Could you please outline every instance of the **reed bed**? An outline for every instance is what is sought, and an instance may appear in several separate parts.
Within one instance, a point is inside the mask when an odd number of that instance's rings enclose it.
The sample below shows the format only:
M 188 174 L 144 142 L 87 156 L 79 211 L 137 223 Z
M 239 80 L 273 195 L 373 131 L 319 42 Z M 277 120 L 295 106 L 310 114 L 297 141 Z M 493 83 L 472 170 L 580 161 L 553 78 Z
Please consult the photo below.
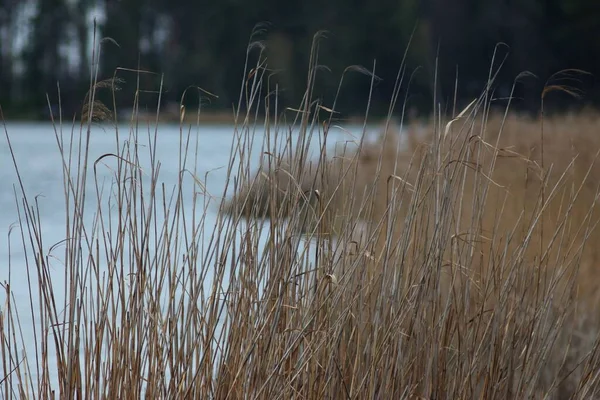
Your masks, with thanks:
M 237 109 L 225 192 L 209 194 L 195 167 L 194 148 L 200 144 L 193 130 L 181 123 L 179 160 L 158 160 L 155 156 L 156 131 L 137 125 L 134 113 L 126 141 L 115 131 L 115 151 L 98 159 L 89 159 L 90 124 L 94 121 L 95 92 L 100 86 L 113 87 L 114 80 L 92 82 L 85 121 L 68 131 L 61 120 L 54 121 L 58 150 L 62 156 L 66 218 L 64 239 L 49 244 L 42 241 L 39 202 L 35 195 L 24 191 L 16 158 L 18 225 L 12 233 L 25 252 L 26 271 L 14 271 L 8 259 L 9 274 L 28 273 L 32 326 L 23 326 L 9 278 L 5 283 L 0 325 L 0 397 L 34 399 L 65 398 L 265 399 L 382 398 L 406 399 L 479 398 L 594 398 L 600 394 L 599 318 L 593 308 L 598 298 L 596 285 L 598 169 L 596 165 L 600 119 L 595 113 L 530 120 L 510 113 L 510 105 L 498 114 L 490 109 L 493 78 L 480 97 L 462 110 L 445 115 L 440 112 L 426 125 L 384 123 L 380 142 L 367 144 L 363 136 L 329 154 L 327 150 L 328 133 L 335 124 L 335 101 L 325 104 L 312 94 L 319 63 L 316 37 L 303 104 L 296 110 L 280 110 L 262 58 L 255 68 L 247 68 Z M 174 187 L 161 182 L 161 162 L 177 162 L 181 173 Z M 398 95 L 407 85 L 401 73 L 390 106 L 390 116 L 403 105 Z M 110 161 L 113 178 L 107 188 L 97 178 L 97 170 Z M 259 155 L 251 152 L 257 129 L 267 130 Z M 209 205 L 217 205 L 221 211 L 215 226 L 205 223 Z M 23 332 L 34 330 L 35 348 L 29 351 Z M 361 72 L 374 84 L 376 77 L 363 68 L 351 67 L 345 73 Z M 307 150 L 312 141 L 322 150 L 310 159 Z M 250 167 L 253 156 L 261 158 L 259 173 Z M 249 122 L 265 114 L 264 126 Z M 293 135 L 284 122 L 300 128 Z M 102 116 L 114 116 L 105 105 Z

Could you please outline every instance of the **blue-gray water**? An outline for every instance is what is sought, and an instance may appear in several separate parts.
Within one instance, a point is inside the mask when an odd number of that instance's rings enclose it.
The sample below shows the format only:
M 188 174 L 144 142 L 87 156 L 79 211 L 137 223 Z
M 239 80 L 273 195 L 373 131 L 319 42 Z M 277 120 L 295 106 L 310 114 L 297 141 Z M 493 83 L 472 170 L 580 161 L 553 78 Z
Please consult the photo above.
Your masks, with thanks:
M 38 194 L 42 233 L 45 251 L 66 237 L 64 189 L 62 162 L 53 126 L 48 123 L 7 123 L 6 128 L 11 142 L 26 194 L 30 201 Z M 33 322 L 29 306 L 29 296 L 25 263 L 25 254 L 18 229 L 13 229 L 9 240 L 9 230 L 19 224 L 17 208 L 22 196 L 5 134 L 0 135 L 0 284 L 9 280 L 9 249 L 10 245 L 11 286 L 25 339 L 25 349 L 31 359 L 35 344 L 32 331 Z M 218 198 L 223 192 L 234 134 L 233 126 L 206 125 L 192 128 L 191 147 L 188 153 L 187 167 L 192 170 L 196 161 L 196 173 L 206 185 L 207 192 Z M 158 125 L 156 141 L 156 155 L 161 164 L 159 182 L 164 184 L 168 191 L 175 187 L 179 175 L 180 131 L 178 125 Z M 88 165 L 92 168 L 94 161 L 103 154 L 120 152 L 116 145 L 115 129 L 108 126 L 95 126 L 92 131 Z M 359 139 L 362 126 L 346 126 L 342 128 L 332 129 L 328 137 L 328 147 L 332 149 Z M 149 169 L 148 127 L 139 127 L 140 162 L 142 169 Z M 252 167 L 257 167 L 265 136 L 264 129 L 256 128 L 250 161 Z M 116 163 L 107 159 L 97 166 L 98 182 L 106 184 L 108 189 L 114 172 L 110 167 Z M 62 292 L 64 272 L 60 272 L 60 263 L 56 262 L 51 268 L 57 273 L 53 278 L 57 296 L 57 304 L 62 305 L 64 300 L 60 296 Z M 218 201 L 213 200 L 208 209 L 204 225 L 207 229 L 216 225 Z M 121 145 L 130 138 L 130 126 L 123 125 L 119 127 Z M 87 186 L 89 201 L 94 202 L 95 188 L 94 179 L 89 178 Z M 70 141 L 71 127 L 66 125 L 62 128 L 65 141 Z M 311 148 L 315 156 L 319 146 L 317 133 L 313 138 Z M 86 220 L 91 222 L 96 206 L 87 207 Z M 0 291 L 0 301 L 5 304 L 5 295 Z M 75 138 L 80 134 L 80 127 L 75 127 Z M 213 232 L 204 232 L 208 241 Z M 34 298 L 34 307 L 37 313 L 37 303 Z M 377 133 L 372 127 L 368 132 Z M 149 129 L 154 135 L 154 126 Z M 189 194 L 186 201 L 192 201 Z M 196 138 L 198 145 L 196 153 Z

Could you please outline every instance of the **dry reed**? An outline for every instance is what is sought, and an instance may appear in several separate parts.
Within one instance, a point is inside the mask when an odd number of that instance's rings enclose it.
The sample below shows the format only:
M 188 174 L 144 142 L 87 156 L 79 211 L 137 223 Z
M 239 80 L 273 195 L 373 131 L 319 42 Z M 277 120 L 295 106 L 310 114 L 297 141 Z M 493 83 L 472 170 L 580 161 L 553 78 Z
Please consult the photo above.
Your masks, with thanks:
M 216 398 L 220 399 L 363 398 L 433 399 L 450 398 L 591 398 L 599 395 L 598 319 L 592 309 L 595 299 L 597 168 L 594 163 L 600 144 L 594 135 L 600 121 L 596 115 L 547 119 L 541 136 L 541 121 L 490 113 L 487 90 L 459 116 L 437 117 L 419 135 L 409 135 L 413 127 L 401 125 L 401 134 L 387 126 L 378 145 L 357 142 L 358 150 L 328 155 L 326 142 L 332 119 L 317 117 L 325 110 L 335 110 L 335 103 L 324 105 L 312 95 L 318 60 L 318 36 L 310 60 L 306 97 L 294 114 L 301 133 L 294 135 L 284 128 L 263 61 L 246 73 L 238 109 L 248 109 L 246 115 L 237 112 L 225 193 L 220 216 L 215 226 L 206 225 L 207 201 L 186 203 L 186 197 L 202 198 L 204 183 L 194 172 L 194 136 L 182 124 L 180 134 L 179 180 L 172 190 L 160 182 L 160 161 L 155 158 L 155 131 L 144 132 L 134 122 L 127 141 L 115 134 L 115 153 L 89 160 L 90 123 L 81 124 L 80 135 L 64 136 L 62 124 L 55 120 L 57 145 L 63 160 L 66 219 L 61 251 L 42 242 L 38 202 L 20 186 L 18 228 L 31 280 L 31 311 L 35 323 L 29 327 L 20 325 L 10 280 L 5 285 L 4 307 L 0 315 L 0 393 L 3 398 Z M 259 113 L 266 114 L 261 176 L 278 177 L 254 192 L 257 181 L 250 165 L 255 126 L 248 123 Z M 115 161 L 112 187 L 104 191 L 95 176 L 101 161 Z M 65 293 L 58 293 L 51 259 L 63 262 Z M 36 335 L 35 352 L 24 354 L 23 331 L 32 329 Z M 317 160 L 307 159 L 309 142 L 319 140 L 321 151 Z M 96 84 L 92 86 L 86 109 L 92 122 Z M 140 165 L 141 152 L 149 152 L 149 165 Z M 90 178 L 96 191 L 86 190 Z M 19 181 L 19 159 L 14 162 Z

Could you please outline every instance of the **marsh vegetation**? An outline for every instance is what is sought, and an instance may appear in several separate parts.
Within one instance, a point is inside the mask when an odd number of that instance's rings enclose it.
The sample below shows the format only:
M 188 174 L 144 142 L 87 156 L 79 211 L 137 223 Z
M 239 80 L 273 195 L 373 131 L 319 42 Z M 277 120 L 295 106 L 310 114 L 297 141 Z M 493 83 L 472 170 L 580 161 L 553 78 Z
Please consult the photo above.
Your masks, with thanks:
M 592 398 L 600 392 L 600 364 L 597 267 L 598 263 L 598 134 L 600 115 L 588 113 L 530 118 L 511 113 L 510 99 L 498 108 L 493 95 L 494 69 L 479 98 L 450 110 L 437 109 L 429 121 L 408 121 L 403 111 L 410 85 L 402 64 L 379 141 L 350 136 L 333 151 L 328 151 L 328 131 L 338 124 L 335 98 L 327 102 L 312 96 L 319 64 L 316 50 L 311 54 L 305 99 L 297 109 L 278 109 L 276 88 L 270 87 L 266 65 L 246 66 L 229 159 L 225 192 L 208 194 L 194 167 L 194 147 L 203 145 L 190 126 L 181 123 L 179 160 L 155 159 L 156 128 L 136 124 L 135 106 L 127 141 L 115 135 L 115 151 L 97 159 L 89 159 L 89 126 L 100 118 L 107 130 L 116 119 L 109 104 L 97 105 L 94 91 L 114 89 L 115 80 L 94 79 L 82 122 L 53 121 L 64 179 L 65 235 L 54 243 L 41 241 L 40 199 L 23 189 L 16 158 L 16 201 L 20 223 L 10 235 L 24 249 L 27 271 L 11 270 L 11 260 L 1 260 L 8 270 L 0 319 L 0 391 L 2 398 L 255 398 L 259 399 L 324 398 L 557 398 Z M 9 276 L 27 273 L 30 279 L 32 327 L 21 325 Z M 161 180 L 161 163 L 178 163 L 179 181 L 169 188 Z M 98 167 L 109 162 L 114 178 L 104 186 L 95 179 Z M 216 205 L 222 213 L 214 225 L 204 223 L 208 205 Z M 36 349 L 24 352 L 23 331 L 34 330 Z M 250 153 L 257 130 L 266 130 L 260 153 Z M 364 68 L 351 67 L 344 74 L 360 73 L 374 85 L 376 75 Z M 306 150 L 311 141 L 322 149 L 316 157 L 308 157 Z M 260 157 L 260 170 L 250 168 L 250 157 Z M 61 279 L 64 292 L 57 293 L 56 279 Z M 290 125 L 299 128 L 300 135 L 291 135 Z M 194 198 L 191 208 L 184 198 Z

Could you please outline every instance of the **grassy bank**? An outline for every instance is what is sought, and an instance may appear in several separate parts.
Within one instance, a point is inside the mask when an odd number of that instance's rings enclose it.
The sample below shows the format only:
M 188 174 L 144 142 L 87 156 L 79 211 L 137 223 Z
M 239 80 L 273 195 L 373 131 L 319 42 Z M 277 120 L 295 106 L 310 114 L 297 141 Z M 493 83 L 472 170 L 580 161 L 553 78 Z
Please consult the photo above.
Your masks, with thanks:
M 319 58 L 313 53 L 305 100 L 287 121 L 301 127 L 297 136 L 284 124 L 268 81 L 269 72 L 259 66 L 241 86 L 246 115 L 235 115 L 235 138 L 231 148 L 226 191 L 209 195 L 194 165 L 195 131 L 181 124 L 181 154 L 178 160 L 157 160 L 153 156 L 156 131 L 133 124 L 127 142 L 115 134 L 115 152 L 96 160 L 89 159 L 89 126 L 56 125 L 57 150 L 62 153 L 66 218 L 64 236 L 49 244 L 42 240 L 37 194 L 18 191 L 17 201 L 20 223 L 11 239 L 25 250 L 27 270 L 9 272 L 30 274 L 32 326 L 21 325 L 9 277 L 5 284 L 0 325 L 0 393 L 3 398 L 283 398 L 489 398 L 592 398 L 600 394 L 600 379 L 598 292 L 594 278 L 597 255 L 598 140 L 599 115 L 585 114 L 529 120 L 506 111 L 491 112 L 488 89 L 464 110 L 439 115 L 427 124 L 384 124 L 379 142 L 350 137 L 333 152 L 327 151 L 335 100 L 324 104 L 311 96 Z M 181 175 L 173 187 L 162 184 L 160 162 L 178 163 Z M 109 188 L 96 181 L 96 169 L 109 162 L 114 175 Z M 260 154 L 249 153 L 259 129 L 268 130 Z M 35 330 L 35 349 L 25 353 L 24 331 Z M 222 211 L 215 225 L 205 223 L 211 205 Z M 317 157 L 307 157 L 308 145 L 317 142 L 321 150 Z M 259 111 L 267 116 L 264 125 L 248 124 Z M 261 171 L 250 169 L 251 157 L 261 157 Z M 140 165 L 141 152 L 149 152 L 149 164 Z M 402 110 L 402 103 L 392 98 L 391 110 Z M 94 181 L 96 190 L 86 192 L 86 181 Z M 366 70 L 353 68 L 373 80 Z

